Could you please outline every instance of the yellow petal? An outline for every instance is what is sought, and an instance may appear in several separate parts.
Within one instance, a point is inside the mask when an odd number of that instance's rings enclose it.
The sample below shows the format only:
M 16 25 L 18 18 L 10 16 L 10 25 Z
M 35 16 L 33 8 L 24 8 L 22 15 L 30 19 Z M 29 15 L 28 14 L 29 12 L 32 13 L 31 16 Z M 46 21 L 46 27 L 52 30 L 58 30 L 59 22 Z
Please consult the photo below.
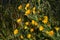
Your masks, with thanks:
M 30 6 L 30 4 L 28 2 L 26 5 L 26 8 Z
M 43 25 L 42 27 L 41 25 L 39 28 L 40 31 L 43 31 L 44 29 Z
M 34 28 L 32 28 L 31 27 L 30 32 L 33 32 L 34 30 Z
M 33 26 L 35 23 L 35 21 L 33 19 L 32 22 Z
M 22 10 L 22 5 L 18 6 L 19 11 L 21 8 Z
M 55 27 L 55 29 L 57 32 L 60 28 L 59 27 Z
M 49 32 L 49 35 L 52 36 L 54 35 L 54 31 L 53 30 Z
M 27 34 L 27 38 L 31 38 L 31 34 Z
M 23 35 L 20 35 L 20 38 L 23 39 L 24 38 Z
M 18 20 L 17 18 L 17 23 L 20 23 L 22 21 L 20 17 Z
M 30 8 L 29 11 L 28 9 L 25 13 L 25 15 L 29 15 L 31 12 Z
M 29 25 L 29 22 L 24 23 L 27 25 Z
M 14 32 L 15 35 L 18 34 L 18 29 L 15 29 Z

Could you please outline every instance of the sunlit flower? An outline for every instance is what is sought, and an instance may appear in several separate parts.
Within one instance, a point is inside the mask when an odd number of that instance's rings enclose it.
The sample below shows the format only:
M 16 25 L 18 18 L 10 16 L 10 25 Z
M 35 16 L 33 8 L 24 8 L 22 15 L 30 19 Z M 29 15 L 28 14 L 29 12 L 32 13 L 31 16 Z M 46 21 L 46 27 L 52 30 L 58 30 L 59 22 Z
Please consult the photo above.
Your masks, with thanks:
M 52 30 L 50 31 L 46 31 L 46 34 L 50 35 L 48 36 L 53 36 L 54 35 L 54 31 Z
M 36 12 L 36 8 L 34 6 L 33 8 L 33 14 L 37 13 Z
M 32 26 L 33 25 L 37 26 L 38 24 L 36 21 L 32 20 L 31 24 L 32 22 Z
M 57 32 L 60 28 L 59 27 L 55 27 L 55 29 Z
M 44 32 L 47 34 L 49 34 L 49 31 Z
M 29 22 L 25 22 L 26 25 L 29 25 Z
M 31 23 L 34 25 L 35 23 L 35 21 L 33 19 Z
M 15 29 L 14 31 L 14 35 L 18 34 L 18 29 Z
M 25 14 L 26 16 L 30 14 L 31 12 L 30 8 L 29 10 L 26 10 Z
M 36 10 L 36 7 L 33 7 L 33 10 Z
M 54 31 L 52 30 L 50 31 L 46 31 L 46 34 L 50 35 L 48 36 L 53 36 L 54 35 Z
M 41 25 L 39 28 L 40 31 L 43 31 L 44 29 L 43 25 L 42 27 Z
M 23 35 L 20 35 L 20 38 L 23 39 L 24 38 Z
M 19 10 L 22 9 L 22 5 L 19 5 L 18 8 Z
M 30 6 L 30 4 L 28 2 L 26 5 L 26 8 Z
M 49 20 L 42 20 L 42 21 L 45 25 L 48 21 Z
M 27 10 L 27 9 L 30 5 L 28 2 L 25 7 L 25 10 Z
M 24 29 L 27 29 L 29 27 L 25 26 L 24 25 Z
M 38 24 L 36 21 L 34 25 L 37 26 Z
M 17 18 L 17 23 L 20 23 L 22 21 L 20 17 L 18 20 Z
M 44 16 L 44 20 L 45 18 L 47 21 L 48 17 L 49 16 Z
M 52 29 L 50 32 L 49 30 L 49 35 L 52 36 L 54 35 L 54 31 Z
M 46 16 L 43 17 L 45 18 L 41 21 L 45 24 L 48 22 L 48 17 Z
M 30 32 L 33 32 L 34 30 L 34 28 L 32 28 L 31 27 Z
M 37 13 L 35 12 L 37 11 L 33 11 L 33 14 Z
M 31 34 L 27 34 L 27 38 L 31 38 L 32 35 Z

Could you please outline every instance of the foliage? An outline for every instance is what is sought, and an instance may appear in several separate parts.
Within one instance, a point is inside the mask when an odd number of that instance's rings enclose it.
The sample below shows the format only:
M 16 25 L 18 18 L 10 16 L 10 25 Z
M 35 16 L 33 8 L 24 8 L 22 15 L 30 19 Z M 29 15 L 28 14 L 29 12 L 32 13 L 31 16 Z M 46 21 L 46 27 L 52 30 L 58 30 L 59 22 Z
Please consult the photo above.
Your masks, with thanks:
M 53 5 L 51 2 L 50 4 L 51 0 L 3 0 L 2 2 L 1 0 L 0 9 L 0 40 L 59 40 L 60 38 L 60 21 L 59 21 L 53 16 L 55 11 L 53 10 L 56 10 L 51 8 L 53 8 L 52 4 Z

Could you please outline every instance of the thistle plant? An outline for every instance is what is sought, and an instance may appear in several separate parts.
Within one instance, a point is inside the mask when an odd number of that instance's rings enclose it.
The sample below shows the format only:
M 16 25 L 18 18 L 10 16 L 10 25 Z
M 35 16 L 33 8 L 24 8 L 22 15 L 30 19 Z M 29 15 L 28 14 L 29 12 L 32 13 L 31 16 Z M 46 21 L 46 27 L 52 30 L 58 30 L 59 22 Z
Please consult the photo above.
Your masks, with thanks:
M 9 3 L 6 5 L 5 6 L 1 4 L 1 7 L 0 8 L 3 8 L 1 9 L 0 10 L 1 11 L 0 16 L 0 40 L 59 40 L 60 38 L 60 31 L 59 33 L 60 29 L 59 23 L 60 25 L 59 21 L 57 21 L 55 17 L 54 18 L 53 14 L 54 16 L 53 11 L 49 2 L 50 1 L 44 0 L 13 0 L 15 1 L 11 0 L 10 2 L 12 3 Z

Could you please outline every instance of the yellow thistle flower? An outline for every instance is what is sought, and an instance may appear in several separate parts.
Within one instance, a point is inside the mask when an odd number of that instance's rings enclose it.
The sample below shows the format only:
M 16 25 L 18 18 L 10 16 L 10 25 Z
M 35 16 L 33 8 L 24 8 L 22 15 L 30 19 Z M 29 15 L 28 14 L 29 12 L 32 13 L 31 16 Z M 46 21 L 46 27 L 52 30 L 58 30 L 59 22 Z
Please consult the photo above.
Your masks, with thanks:
M 33 7 L 34 12 L 36 9 L 36 7 Z
M 20 23 L 22 21 L 20 17 L 18 20 L 17 18 L 17 23 Z
M 18 6 L 19 11 L 21 8 L 22 10 L 22 5 Z
M 60 28 L 59 27 L 55 27 L 55 29 L 57 32 Z
M 35 12 L 37 11 L 33 11 L 33 14 L 37 13 Z
M 36 7 L 33 7 L 33 14 L 37 13 L 36 12 L 35 9 L 36 11 Z
M 27 29 L 29 27 L 25 26 L 24 29 Z
M 34 25 L 37 26 L 38 24 L 36 21 Z
M 29 25 L 29 22 L 24 23 L 27 25 Z
M 32 20 L 31 24 L 32 22 L 32 26 L 33 25 L 37 26 L 38 24 L 36 21 Z
M 15 29 L 14 31 L 14 35 L 18 34 L 18 29 Z
M 27 9 L 30 5 L 28 2 L 26 5 L 26 7 Z
M 44 19 L 48 19 L 48 16 L 44 16 Z
M 44 29 L 43 25 L 42 27 L 41 25 L 39 28 L 40 31 L 43 31 Z
M 31 27 L 30 32 L 33 32 L 34 30 L 34 28 L 32 28 Z
M 30 5 L 28 2 L 25 7 L 25 10 L 27 10 L 27 9 Z
M 25 14 L 26 16 L 30 14 L 31 12 L 30 8 L 29 10 L 26 10 Z
M 24 38 L 23 35 L 20 35 L 20 38 L 23 39 Z
M 31 34 L 27 34 L 27 38 L 31 38 L 32 35 Z
M 41 21 L 45 24 L 48 22 L 48 17 L 46 16 L 44 16 L 44 20 Z
M 50 32 L 48 31 L 44 32 L 47 34 Z
M 49 32 L 49 36 L 53 36 L 54 35 L 54 31 L 52 30 L 50 31 Z
M 48 23 L 48 20 L 45 19 L 41 21 L 45 24 Z
M 34 25 L 35 23 L 35 21 L 33 19 L 31 23 Z
M 52 30 L 50 31 L 46 31 L 46 34 L 50 35 L 48 36 L 53 36 L 54 35 L 54 31 Z

